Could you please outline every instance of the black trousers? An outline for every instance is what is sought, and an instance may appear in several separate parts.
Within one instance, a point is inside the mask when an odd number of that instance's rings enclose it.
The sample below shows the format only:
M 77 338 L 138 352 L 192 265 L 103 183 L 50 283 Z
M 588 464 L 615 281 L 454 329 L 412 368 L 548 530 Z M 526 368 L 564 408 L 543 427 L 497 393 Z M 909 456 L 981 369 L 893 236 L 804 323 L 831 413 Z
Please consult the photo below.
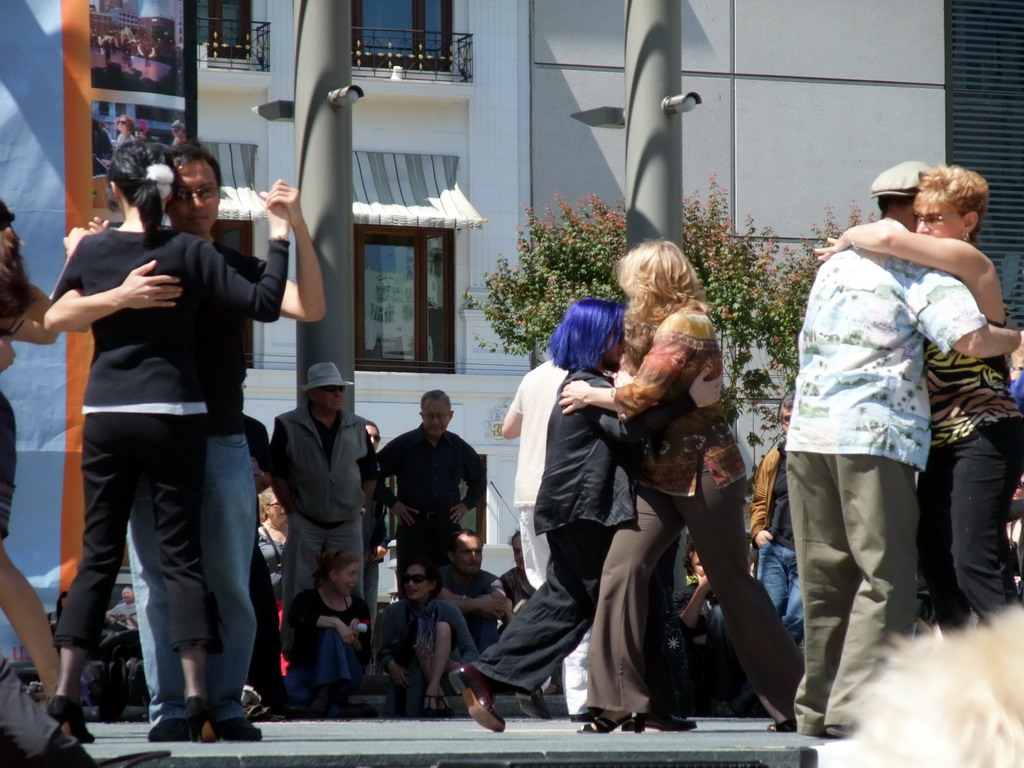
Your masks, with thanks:
M 1010 505 L 1024 465 L 1024 419 L 1008 418 L 980 426 L 971 437 L 948 446 L 932 448 L 926 469 L 918 478 L 918 496 L 920 516 L 917 538 L 920 569 L 930 591 L 937 623 L 945 629 L 967 625 L 972 608 L 984 621 L 1009 605 L 1017 603 L 1005 526 L 1009 518 Z
M 0 657 L 0 764 L 6 768 L 19 768 L 23 766 L 35 768 L 95 768 L 96 764 L 88 755 L 78 742 L 64 733 L 54 720 L 45 715 L 28 694 L 23 692 L 18 677 L 5 658 Z
M 616 529 L 588 521 L 578 521 L 546 533 L 551 552 L 546 581 L 530 598 L 496 643 L 487 648 L 474 664 L 485 676 L 505 685 L 528 692 L 536 690 L 554 672 L 565 656 L 574 650 L 593 623 L 603 564 Z
M 249 591 L 256 618 L 256 629 L 247 682 L 260 694 L 263 704 L 277 714 L 283 713 L 287 703 L 286 692 L 281 672 L 280 656 L 282 651 L 276 602 L 268 566 L 258 546 L 254 542 L 254 551 L 250 570 Z
M 202 415 L 181 416 L 131 413 L 94 413 L 86 416 L 83 437 L 83 474 L 86 502 L 83 554 L 55 632 L 55 645 L 93 648 L 97 643 L 114 583 L 123 560 L 128 519 L 139 482 L 148 482 L 152 493 L 162 572 L 168 588 L 172 649 L 209 644 L 214 636 L 210 603 L 205 588 L 200 560 L 199 519 L 206 450 L 206 418 Z
M 451 521 L 447 515 L 427 518 L 421 514 L 414 516 L 414 522 L 412 526 L 399 525 L 396 529 L 396 547 L 398 574 L 403 574 L 406 565 L 414 559 L 425 557 L 429 559 L 439 568 L 449 564 L 448 554 L 451 535 L 459 529 L 459 525 Z

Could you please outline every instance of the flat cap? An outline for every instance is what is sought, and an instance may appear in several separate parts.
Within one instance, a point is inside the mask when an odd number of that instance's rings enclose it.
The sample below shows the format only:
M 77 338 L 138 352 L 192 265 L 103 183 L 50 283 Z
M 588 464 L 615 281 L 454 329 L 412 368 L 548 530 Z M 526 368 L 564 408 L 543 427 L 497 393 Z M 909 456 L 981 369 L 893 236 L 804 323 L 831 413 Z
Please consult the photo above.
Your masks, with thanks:
M 882 172 L 874 181 L 871 186 L 871 197 L 876 198 L 882 196 L 911 197 L 916 195 L 921 176 L 932 171 L 934 166 L 920 161 L 905 161 Z

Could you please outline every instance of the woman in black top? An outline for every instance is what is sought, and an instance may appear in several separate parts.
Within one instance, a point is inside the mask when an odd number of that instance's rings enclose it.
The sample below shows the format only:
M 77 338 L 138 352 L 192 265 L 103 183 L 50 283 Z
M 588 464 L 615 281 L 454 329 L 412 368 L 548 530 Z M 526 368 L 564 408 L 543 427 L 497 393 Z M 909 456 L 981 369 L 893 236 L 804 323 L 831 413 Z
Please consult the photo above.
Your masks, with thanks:
M 360 569 L 360 554 L 330 548 L 317 556 L 317 568 L 313 575 L 320 588 L 299 592 L 290 605 L 288 620 L 294 631 L 288 674 L 284 679 L 291 705 L 305 708 L 314 716 L 336 716 L 340 708 L 347 704 L 346 697 L 360 686 L 371 652 L 371 617 L 366 603 L 352 592 L 358 581 Z
M 84 726 L 80 705 L 80 673 L 89 649 L 97 643 L 107 600 L 123 557 L 126 526 L 138 482 L 148 481 L 155 503 L 163 576 L 169 587 L 172 647 L 181 654 L 186 690 L 186 718 L 193 741 L 202 738 L 208 715 L 205 693 L 205 661 L 208 647 L 215 644 L 216 610 L 203 582 L 197 531 L 205 457 L 205 405 L 193 362 L 193 320 L 200 297 L 207 295 L 261 320 L 277 319 L 287 274 L 288 221 L 271 215 L 272 244 L 265 273 L 255 285 L 232 271 L 208 244 L 193 236 L 160 229 L 160 220 L 176 179 L 164 146 L 151 142 L 132 142 L 115 151 L 110 170 L 111 187 L 125 217 L 122 227 L 83 238 L 69 260 L 54 292 L 56 300 L 45 317 L 48 329 L 77 330 L 91 322 L 96 346 L 84 401 L 83 468 L 86 502 L 83 554 L 54 637 L 61 656 L 60 680 L 48 712 L 60 722 L 67 722 L 80 741 L 93 739 Z M 116 305 L 126 277 L 148 273 L 177 277 L 183 293 L 175 302 L 142 311 L 131 307 L 111 312 L 111 300 Z

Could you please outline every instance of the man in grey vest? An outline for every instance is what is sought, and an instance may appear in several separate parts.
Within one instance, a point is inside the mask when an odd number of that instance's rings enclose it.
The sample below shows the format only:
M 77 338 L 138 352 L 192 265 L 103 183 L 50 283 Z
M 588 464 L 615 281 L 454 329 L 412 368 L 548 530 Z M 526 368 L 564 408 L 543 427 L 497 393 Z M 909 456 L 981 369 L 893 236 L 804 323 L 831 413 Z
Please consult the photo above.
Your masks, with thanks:
M 282 624 L 282 645 L 286 653 L 290 648 L 292 633 L 286 617 L 292 600 L 301 591 L 313 588 L 317 556 L 326 549 L 337 548 L 363 555 L 362 512 L 368 507 L 377 479 L 376 455 L 367 433 L 365 420 L 344 410 L 344 389 L 353 383 L 343 379 L 334 363 L 322 362 L 310 366 L 305 386 L 308 402 L 276 418 L 271 441 L 273 488 L 288 517 L 289 534 L 282 553 L 282 597 L 284 617 Z M 356 592 L 362 594 L 361 576 Z

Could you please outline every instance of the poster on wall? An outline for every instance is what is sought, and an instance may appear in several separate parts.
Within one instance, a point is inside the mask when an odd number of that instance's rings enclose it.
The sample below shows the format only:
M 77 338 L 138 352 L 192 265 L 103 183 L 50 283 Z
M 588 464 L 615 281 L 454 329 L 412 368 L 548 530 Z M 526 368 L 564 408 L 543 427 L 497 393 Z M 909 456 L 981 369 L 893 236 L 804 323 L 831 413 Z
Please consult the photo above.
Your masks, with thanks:
M 49 294 L 65 262 L 61 240 L 70 227 L 84 225 L 91 214 L 117 221 L 108 204 L 107 170 L 116 146 L 145 138 L 170 145 L 193 134 L 196 118 L 195 3 L 184 0 L 24 0 L 3 8 L 7 67 L 0 71 L 0 197 L 17 213 L 17 230 L 31 281 Z M 80 473 L 81 429 L 81 391 L 91 356 L 86 335 L 63 335 L 50 347 L 16 342 L 17 362 L 2 373 L 0 388 L 11 404 L 17 421 L 17 466 L 9 535 L 3 542 L 4 550 L 40 596 L 46 611 L 54 611 L 62 589 L 66 589 L 81 551 L 83 498 Z M 30 662 L 23 643 L 0 611 L 0 655 L 18 662 Z M 111 606 L 122 600 L 127 575 L 123 573 L 111 598 Z
M 92 92 L 92 191 L 94 211 L 111 208 L 105 178 L 113 150 L 126 143 L 141 139 L 172 145 L 189 139 L 188 125 L 195 125 L 195 95 L 188 93 L 188 85 L 196 80 L 188 72 L 195 69 L 195 56 L 188 60 L 184 53 L 195 48 L 186 44 L 187 32 L 192 26 L 185 0 L 90 0 L 90 68 Z

